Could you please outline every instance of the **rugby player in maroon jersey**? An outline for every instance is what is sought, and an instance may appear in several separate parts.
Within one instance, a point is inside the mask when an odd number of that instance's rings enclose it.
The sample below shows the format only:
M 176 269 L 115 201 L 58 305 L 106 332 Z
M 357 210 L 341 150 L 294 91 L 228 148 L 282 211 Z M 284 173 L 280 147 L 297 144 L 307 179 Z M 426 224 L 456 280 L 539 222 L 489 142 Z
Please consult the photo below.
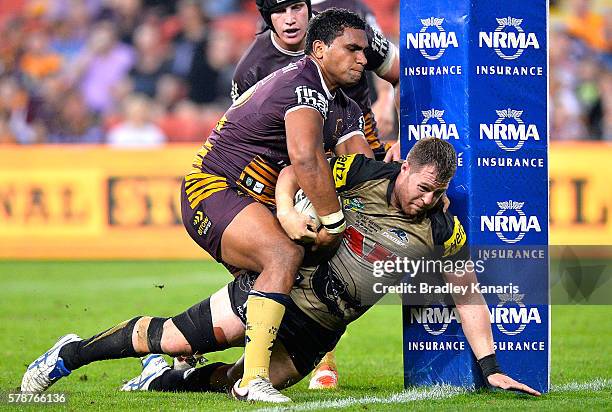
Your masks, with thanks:
M 257 6 L 268 29 L 257 35 L 255 39 L 237 66 L 233 78 L 231 95 L 234 100 L 254 84 L 272 72 L 303 57 L 305 44 L 305 32 L 308 21 L 313 12 L 319 12 L 332 7 L 342 7 L 357 13 L 367 21 L 375 23 L 372 13 L 364 4 L 357 0 L 332 0 L 316 1 L 311 5 L 311 0 L 257 0 Z M 366 29 L 369 45 L 366 51 L 367 63 L 365 68 L 376 73 L 379 77 L 394 85 L 399 83 L 399 54 L 394 45 L 379 32 L 374 24 L 367 24 Z M 384 145 L 379 141 L 377 124 L 373 113 L 367 76 L 363 75 L 357 84 L 343 88 L 347 95 L 358 103 L 364 115 L 364 130 L 366 138 L 377 159 L 382 160 L 389 145 Z M 389 159 L 398 160 L 399 152 L 394 150 L 389 153 Z M 395 152 L 395 157 L 390 156 Z

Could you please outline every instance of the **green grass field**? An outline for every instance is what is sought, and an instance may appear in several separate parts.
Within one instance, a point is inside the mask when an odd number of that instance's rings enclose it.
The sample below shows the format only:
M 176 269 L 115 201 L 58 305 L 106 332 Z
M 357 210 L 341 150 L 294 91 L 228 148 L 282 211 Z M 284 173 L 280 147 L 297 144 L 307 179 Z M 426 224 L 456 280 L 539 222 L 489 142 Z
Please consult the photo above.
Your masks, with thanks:
M 333 408 L 387 410 L 405 409 L 424 410 L 455 410 L 459 409 L 508 410 L 540 409 L 561 410 L 612 410 L 612 306 L 566 306 L 553 308 L 552 344 L 552 392 L 538 399 L 507 393 L 455 393 L 450 390 L 432 392 L 422 388 L 403 393 L 403 379 L 400 308 L 396 305 L 382 305 L 374 308 L 351 326 L 341 341 L 337 352 L 341 389 L 333 392 L 313 392 L 307 390 L 307 381 L 285 391 L 294 401 L 292 408 L 299 410 L 321 410 Z M 0 262 L 2 297 L 0 301 L 0 403 L 0 408 L 8 408 L 6 393 L 17 390 L 26 366 L 55 342 L 59 336 L 72 332 L 86 337 L 126 319 L 139 315 L 173 316 L 222 286 L 230 279 L 222 267 L 210 262 Z M 98 363 L 81 368 L 55 385 L 50 391 L 68 393 L 68 403 L 62 407 L 71 410 L 93 409 L 100 410 L 240 410 L 267 407 L 262 404 L 240 404 L 220 394 L 123 393 L 117 390 L 123 381 L 138 374 L 140 369 L 138 359 L 126 359 Z M 211 360 L 233 361 L 242 353 L 240 348 L 211 356 Z

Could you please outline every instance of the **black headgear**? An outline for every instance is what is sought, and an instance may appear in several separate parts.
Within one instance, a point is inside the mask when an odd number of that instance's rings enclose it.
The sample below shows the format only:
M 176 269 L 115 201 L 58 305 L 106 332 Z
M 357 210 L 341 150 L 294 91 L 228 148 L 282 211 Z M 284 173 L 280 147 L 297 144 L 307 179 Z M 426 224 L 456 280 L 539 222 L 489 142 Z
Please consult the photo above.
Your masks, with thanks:
M 269 28 L 273 31 L 275 31 L 271 20 L 271 14 L 275 11 L 282 8 L 286 7 L 292 4 L 303 2 L 307 5 L 309 14 L 309 20 L 312 16 L 312 8 L 310 0 L 256 0 L 256 4 L 259 11 L 264 21 Z

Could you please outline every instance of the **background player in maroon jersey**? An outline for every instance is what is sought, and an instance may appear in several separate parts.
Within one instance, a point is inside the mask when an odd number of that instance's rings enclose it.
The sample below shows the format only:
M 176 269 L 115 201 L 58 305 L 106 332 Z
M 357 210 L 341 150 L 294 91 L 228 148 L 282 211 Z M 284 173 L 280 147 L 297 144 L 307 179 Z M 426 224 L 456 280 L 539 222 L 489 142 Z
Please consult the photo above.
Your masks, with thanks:
M 305 39 L 305 28 L 313 10 L 319 12 L 331 7 L 338 6 L 355 12 L 365 19 L 373 22 L 373 16 L 367 7 L 357 0 L 328 0 L 314 3 L 311 10 L 311 0 L 257 0 L 257 5 L 263 19 L 270 30 L 266 30 L 258 35 L 237 66 L 234 75 L 231 95 L 234 100 L 254 84 L 272 72 L 290 63 L 298 60 L 304 55 Z M 399 55 L 394 45 L 369 24 L 366 30 L 369 46 L 366 50 L 367 61 L 366 70 L 374 71 L 381 78 L 394 85 L 399 82 Z M 385 146 L 379 141 L 377 124 L 373 114 L 368 81 L 364 74 L 357 84 L 343 88 L 347 95 L 358 103 L 364 115 L 364 129 L 366 138 L 377 158 L 381 160 L 385 157 L 385 150 L 389 145 Z

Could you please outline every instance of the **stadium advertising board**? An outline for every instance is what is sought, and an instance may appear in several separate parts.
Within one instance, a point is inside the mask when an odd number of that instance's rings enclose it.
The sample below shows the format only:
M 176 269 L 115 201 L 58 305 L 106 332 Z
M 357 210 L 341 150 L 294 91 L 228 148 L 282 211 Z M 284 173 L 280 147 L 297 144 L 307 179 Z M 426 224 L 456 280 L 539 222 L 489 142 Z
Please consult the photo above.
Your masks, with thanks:
M 547 1 L 530 2 L 527 8 L 523 2 L 502 1 L 496 2 L 435 0 L 426 2 L 401 2 L 401 137 L 404 156 L 416 140 L 429 136 L 447 140 L 455 146 L 462 162 L 449 189 L 451 209 L 464 224 L 473 259 L 485 268 L 477 277 L 489 308 L 498 358 L 504 371 L 540 391 L 547 392 L 549 386 L 548 230 L 547 87 Z M 455 310 L 441 296 L 429 295 L 424 306 L 410 306 L 410 295 L 405 297 L 404 318 L 405 385 L 444 383 L 467 386 L 483 384 L 480 372 L 460 328 L 460 321 Z
M 87 259 L 92 258 L 207 258 L 187 236 L 180 221 L 178 192 L 181 178 L 197 148 L 190 146 L 169 147 L 151 151 L 125 151 L 96 147 L 40 147 L 3 148 L 0 155 L 0 258 L 18 259 L 27 258 Z M 606 165 L 612 153 L 610 145 L 584 144 L 553 144 L 550 149 L 550 244 L 555 245 L 606 245 L 612 237 L 612 222 L 607 212 L 612 206 L 607 175 L 596 171 L 592 164 Z M 478 224 L 492 230 L 491 238 L 495 240 L 495 217 L 500 209 L 495 201 L 484 205 L 490 210 Z M 527 215 L 532 206 L 527 202 L 520 208 L 525 213 L 528 230 L 524 236 L 546 226 L 539 218 L 536 222 Z M 503 235 L 514 240 L 521 232 Z M 504 210 L 503 215 L 510 216 L 510 212 Z
M 187 171 L 196 148 L 192 146 L 180 146 L 148 151 L 130 150 L 117 150 L 101 147 L 45 147 L 3 148 L 0 158 L 0 258 L 57 258 L 64 259 L 119 258 L 134 259 L 167 258 L 208 258 L 186 234 L 181 222 L 179 192 L 182 175 Z

